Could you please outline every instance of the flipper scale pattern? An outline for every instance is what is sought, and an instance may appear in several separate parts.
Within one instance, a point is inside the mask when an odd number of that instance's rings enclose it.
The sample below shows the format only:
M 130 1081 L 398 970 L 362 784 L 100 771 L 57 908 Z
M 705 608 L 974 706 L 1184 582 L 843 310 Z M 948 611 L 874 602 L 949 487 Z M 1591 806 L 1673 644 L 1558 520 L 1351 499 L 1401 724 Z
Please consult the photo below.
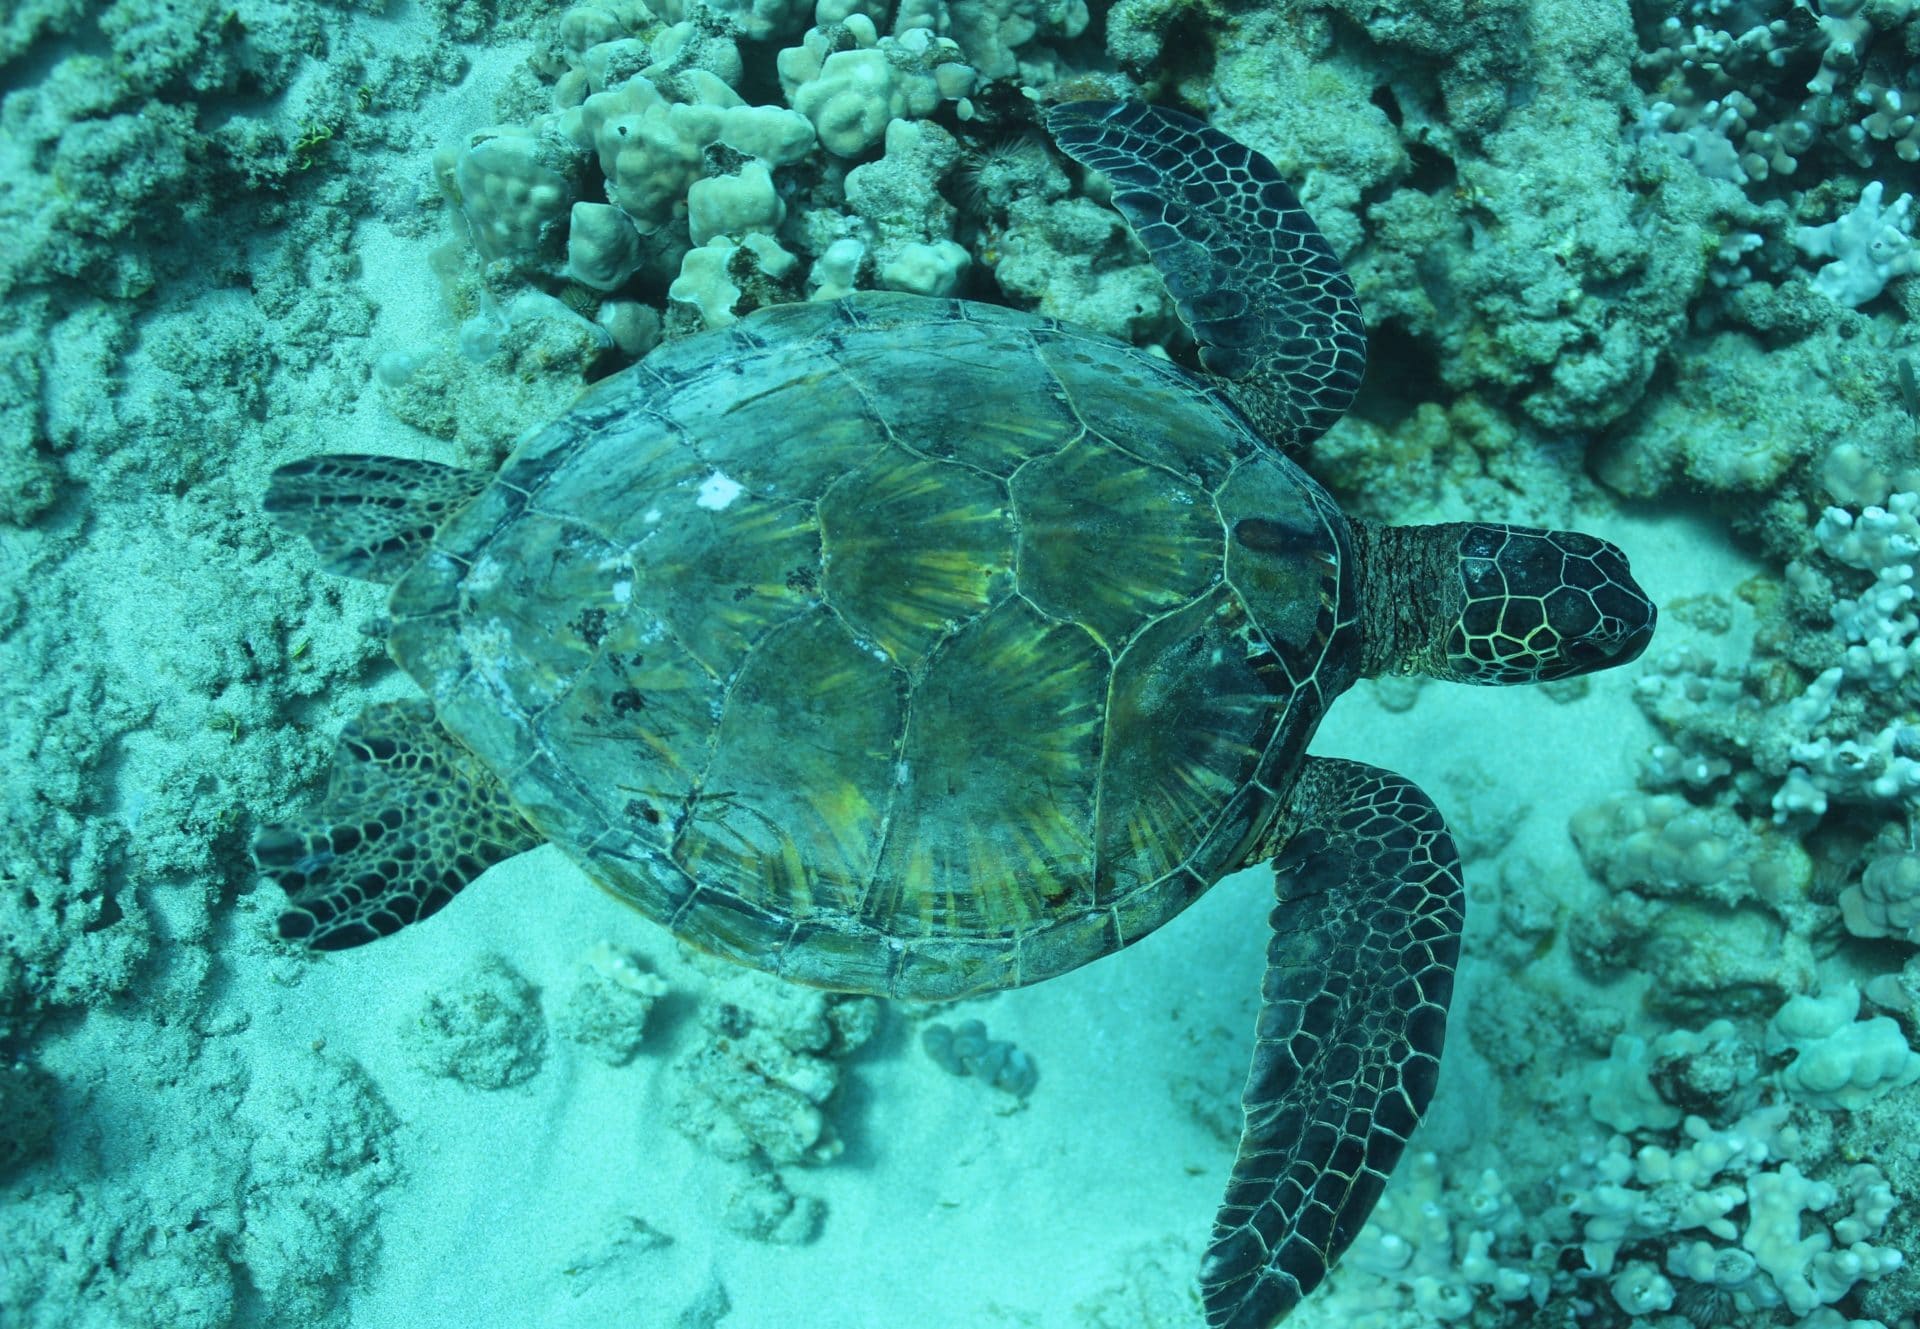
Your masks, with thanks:
M 1217 130 L 1179 111 L 1137 103 L 1075 102 L 1053 107 L 1046 125 L 1063 151 L 1112 182 L 1114 203 L 1148 250 L 1200 350 L 1202 366 L 1225 381 L 1228 393 L 1259 431 L 1296 456 L 1336 421 L 1354 398 L 1365 369 L 1366 339 L 1357 296 L 1332 249 L 1270 162 Z
M 1267 1329 L 1316 1287 L 1361 1229 L 1434 1091 L 1459 945 L 1463 903 L 1458 854 L 1437 810 L 1421 791 L 1398 775 L 1354 762 L 1310 758 L 1294 790 L 1292 837 L 1275 860 L 1277 893 L 1253 1061 L 1243 1099 L 1245 1125 L 1236 1163 L 1199 1278 L 1210 1329 Z

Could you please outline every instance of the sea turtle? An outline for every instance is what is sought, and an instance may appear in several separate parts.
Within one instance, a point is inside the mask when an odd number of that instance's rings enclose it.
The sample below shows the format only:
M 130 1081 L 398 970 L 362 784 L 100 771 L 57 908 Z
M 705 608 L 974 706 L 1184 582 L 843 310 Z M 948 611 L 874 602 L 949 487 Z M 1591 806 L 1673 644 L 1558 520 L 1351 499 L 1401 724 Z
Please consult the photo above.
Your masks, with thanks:
M 1584 534 L 1475 523 L 1397 528 L 1348 519 L 1293 459 L 1347 407 L 1362 377 L 1366 343 L 1355 295 L 1334 254 L 1269 161 L 1194 118 L 1148 105 L 1078 102 L 1044 113 L 1058 147 L 1105 178 L 1192 331 L 1203 373 L 1050 318 L 962 300 L 883 293 L 760 309 L 730 326 L 668 343 L 520 442 L 496 476 L 385 456 L 318 456 L 277 470 L 265 505 L 336 573 L 391 582 L 389 649 L 426 698 L 374 707 L 346 729 L 324 800 L 306 819 L 260 832 L 257 861 L 292 897 L 279 931 L 322 950 L 368 942 L 434 912 L 491 863 L 551 840 L 605 888 L 690 942 L 785 979 L 847 991 L 940 1000 L 1043 980 L 1122 948 L 1171 919 L 1225 873 L 1271 859 L 1277 895 L 1238 1156 L 1199 1279 L 1210 1326 L 1269 1326 L 1319 1283 L 1370 1211 L 1433 1090 L 1463 915 L 1457 854 L 1435 805 L 1397 774 L 1305 751 L 1328 702 L 1359 678 L 1405 671 L 1482 684 L 1555 680 L 1634 659 L 1650 638 L 1656 613 L 1616 546 Z

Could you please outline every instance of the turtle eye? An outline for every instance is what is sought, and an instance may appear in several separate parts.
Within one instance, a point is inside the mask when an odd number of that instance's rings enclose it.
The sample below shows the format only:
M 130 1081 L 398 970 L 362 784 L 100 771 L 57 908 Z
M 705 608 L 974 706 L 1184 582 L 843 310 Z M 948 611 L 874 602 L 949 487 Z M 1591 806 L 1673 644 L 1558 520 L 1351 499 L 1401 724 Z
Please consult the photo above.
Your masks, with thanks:
M 1606 600 L 1605 611 L 1597 615 L 1597 621 L 1583 631 L 1564 634 L 1556 654 L 1560 659 L 1542 672 L 1542 678 L 1570 677 L 1631 662 L 1642 654 L 1652 637 L 1658 613 L 1654 605 L 1629 578 L 1624 585 L 1614 581 L 1592 594 L 1595 601 Z M 1625 576 L 1624 559 L 1620 558 L 1618 575 Z
M 1565 644 L 1562 654 L 1577 672 L 1604 664 L 1608 658 L 1608 652 L 1600 643 L 1590 639 L 1576 639 Z

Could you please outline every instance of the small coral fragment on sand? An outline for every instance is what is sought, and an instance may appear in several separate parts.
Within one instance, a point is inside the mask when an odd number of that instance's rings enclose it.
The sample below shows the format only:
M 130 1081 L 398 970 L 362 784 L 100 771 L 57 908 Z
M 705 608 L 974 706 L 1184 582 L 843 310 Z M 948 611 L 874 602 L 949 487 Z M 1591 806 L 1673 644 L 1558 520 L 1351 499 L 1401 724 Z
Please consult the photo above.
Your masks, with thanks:
M 973 1076 L 1017 1098 L 1023 1098 L 1030 1093 L 1037 1080 L 1037 1068 L 1029 1055 L 1009 1041 L 988 1039 L 983 1022 L 970 1018 L 950 1027 L 941 1023 L 930 1024 L 921 1034 L 921 1043 L 928 1056 L 950 1073 L 959 1076 Z

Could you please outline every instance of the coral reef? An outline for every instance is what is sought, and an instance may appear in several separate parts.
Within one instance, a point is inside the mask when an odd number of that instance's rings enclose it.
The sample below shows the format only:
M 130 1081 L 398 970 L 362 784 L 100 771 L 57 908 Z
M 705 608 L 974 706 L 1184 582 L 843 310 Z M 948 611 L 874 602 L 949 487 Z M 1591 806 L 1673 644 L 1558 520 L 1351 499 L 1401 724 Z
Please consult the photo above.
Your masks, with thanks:
M 1337 1274 L 1320 1313 L 1353 1323 L 1513 1325 L 1558 1322 L 1563 1314 L 1594 1325 L 1625 1325 L 1670 1311 L 1686 1322 L 1723 1326 L 1791 1323 L 1813 1329 L 1853 1322 L 1829 1309 L 1904 1266 L 1898 1246 L 1874 1241 L 1888 1233 L 1894 1198 L 1883 1173 L 1871 1163 L 1844 1164 L 1803 1137 L 1783 1106 L 1754 1112 L 1719 1130 L 1694 1115 L 1659 1132 L 1667 1142 L 1641 1144 L 1617 1135 L 1557 1170 L 1552 1205 L 1532 1216 L 1491 1169 L 1453 1181 L 1432 1154 L 1416 1154 Z M 1801 1168 L 1811 1154 L 1831 1177 L 1812 1177 Z
M 1859 880 L 1840 890 L 1838 901 L 1847 931 L 1862 938 L 1899 937 L 1913 944 L 1920 944 L 1920 855 L 1895 851 L 1873 858 L 1860 873 Z
M 915 191 L 932 191 L 940 176 L 921 159 L 903 166 L 916 122 L 967 96 L 977 75 L 957 41 L 933 30 L 952 26 L 991 60 L 1005 60 L 1009 33 L 1028 43 L 1043 26 L 951 17 L 943 3 L 914 18 L 903 12 L 890 35 L 857 10 L 809 29 L 801 12 L 786 6 L 756 7 L 740 32 L 755 41 L 798 40 L 779 51 L 776 73 L 787 107 L 749 103 L 736 91 L 744 73 L 737 47 L 724 37 L 692 41 L 693 19 L 663 23 L 641 5 L 572 9 L 561 19 L 544 66 L 554 76 L 553 107 L 527 124 L 485 128 L 441 155 L 441 187 L 460 209 L 491 280 L 572 281 L 609 293 L 641 280 L 666 283 L 679 318 L 692 326 L 717 326 L 762 303 L 802 296 L 802 271 L 813 269 L 812 286 L 843 291 L 851 283 L 830 277 L 835 268 L 867 265 L 878 283 L 898 290 L 951 291 L 970 259 L 946 229 L 905 238 L 854 221 L 871 213 L 853 202 L 863 170 L 872 195 L 873 166 L 849 171 L 815 159 L 860 159 L 886 140 L 893 171 Z M 823 227 L 835 202 L 852 209 Z M 789 198 L 810 205 L 790 219 Z
M 1807 1178 L 1791 1160 L 1797 1147 L 1784 1109 L 1776 1108 L 1749 1117 L 1717 1132 L 1697 1117 L 1685 1122 L 1686 1143 L 1677 1150 L 1651 1145 L 1633 1149 L 1619 1136 L 1569 1175 L 1569 1208 L 1579 1226 L 1578 1247 L 1594 1277 L 1607 1277 L 1614 1302 L 1629 1316 L 1670 1309 L 1680 1299 L 1679 1286 L 1691 1283 L 1689 1298 L 1749 1313 L 1782 1306 L 1798 1317 L 1843 1299 L 1857 1282 L 1870 1281 L 1900 1267 L 1900 1252 L 1870 1242 L 1883 1228 L 1893 1200 L 1883 1175 L 1869 1163 L 1845 1169 L 1840 1185 Z M 1668 1239 L 1663 1262 L 1620 1262 L 1623 1253 L 1650 1239 Z M 1708 1237 L 1740 1244 L 1717 1247 Z
M 1883 1015 L 1856 1021 L 1861 993 L 1847 985 L 1827 996 L 1796 995 L 1774 1014 L 1766 1029 L 1766 1050 L 1771 1054 L 1793 1053 L 1792 1060 L 1779 1072 L 1780 1088 L 1790 1100 L 1821 1108 L 1857 1109 L 1920 1080 L 1920 1054 L 1911 1050 L 1896 1021 Z
M 1811 982 L 1816 968 L 1812 935 L 1821 920 L 1801 905 L 1813 871 L 1799 843 L 1765 826 L 1754 828 L 1727 809 L 1695 806 L 1675 794 L 1622 794 L 1574 816 L 1570 829 L 1590 872 L 1611 889 L 1603 906 L 1572 921 L 1566 939 L 1576 960 L 1599 978 L 1637 969 L 1653 979 L 1645 1000 L 1656 1010 L 1683 1019 L 1768 1011 Z
M 1322 1312 L 1375 1318 L 1409 1311 L 1418 1323 L 1440 1323 L 1464 1320 L 1478 1307 L 1532 1309 L 1544 1302 L 1548 1273 L 1531 1265 L 1526 1217 L 1491 1168 L 1455 1187 L 1446 1186 L 1435 1154 L 1416 1151 L 1405 1160 L 1406 1174 L 1377 1209 L 1375 1218 L 1354 1245 Z
M 1903 194 L 1883 208 L 1884 185 L 1878 179 L 1866 185 L 1856 206 L 1844 215 L 1823 225 L 1798 228 L 1794 236 L 1795 245 L 1810 258 L 1831 260 L 1817 271 L 1811 285 L 1822 295 L 1848 307 L 1857 307 L 1879 296 L 1891 279 L 1920 270 L 1920 256 L 1914 252 L 1911 220 L 1912 194 Z

